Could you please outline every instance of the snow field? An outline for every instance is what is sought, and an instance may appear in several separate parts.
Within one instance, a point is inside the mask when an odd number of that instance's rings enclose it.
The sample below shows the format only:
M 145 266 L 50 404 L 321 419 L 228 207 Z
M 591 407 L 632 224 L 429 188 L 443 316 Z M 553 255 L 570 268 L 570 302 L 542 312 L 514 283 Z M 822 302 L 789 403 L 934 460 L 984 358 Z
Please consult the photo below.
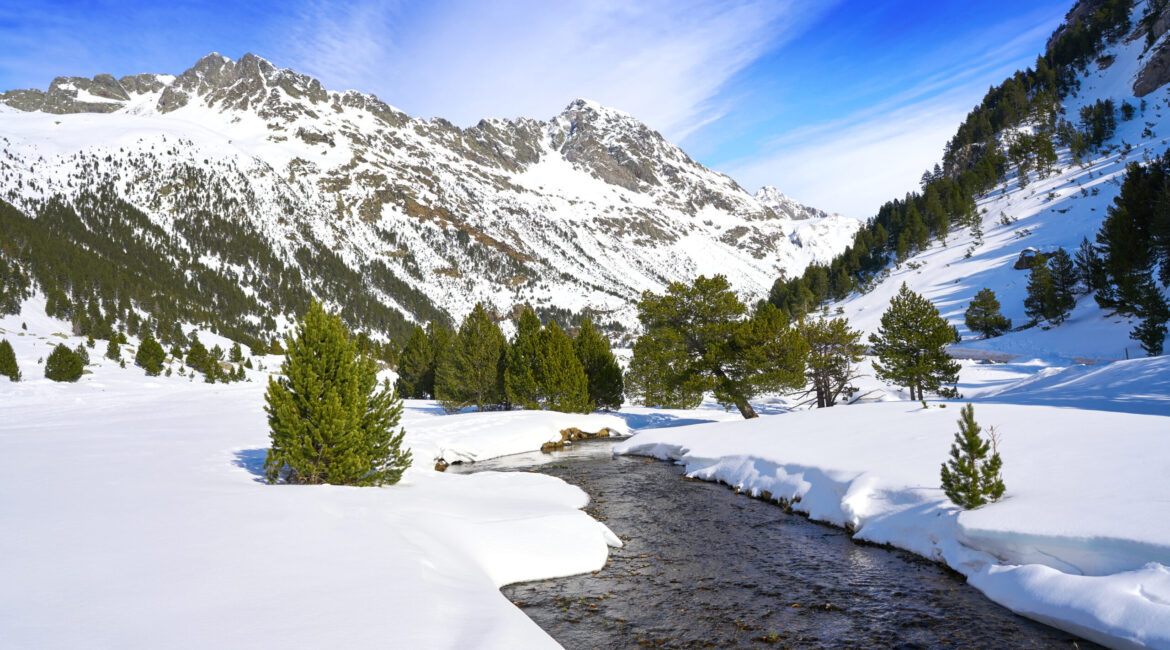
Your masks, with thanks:
M 536 414 L 478 414 L 435 417 L 437 404 L 410 403 L 403 418 L 416 461 L 399 485 L 384 488 L 266 485 L 261 472 L 269 435 L 262 402 L 267 372 L 248 372 L 253 382 L 209 385 L 180 376 L 149 378 L 129 361 L 126 370 L 101 357 L 104 341 L 90 351 L 94 364 L 76 385 L 46 380 L 38 360 L 60 341 L 74 348 L 81 338 L 57 336 L 63 324 L 27 308 L 24 315 L 0 318 L 0 336 L 12 342 L 25 380 L 0 382 L 0 546 L 0 648 L 303 647 L 557 647 L 554 641 L 498 592 L 503 584 L 597 570 L 605 564 L 609 545 L 621 542 L 604 526 L 581 511 L 589 499 L 582 490 L 549 476 L 525 473 L 446 474 L 431 470 L 434 452 L 467 459 L 537 447 L 567 426 L 625 428 L 616 418 Z

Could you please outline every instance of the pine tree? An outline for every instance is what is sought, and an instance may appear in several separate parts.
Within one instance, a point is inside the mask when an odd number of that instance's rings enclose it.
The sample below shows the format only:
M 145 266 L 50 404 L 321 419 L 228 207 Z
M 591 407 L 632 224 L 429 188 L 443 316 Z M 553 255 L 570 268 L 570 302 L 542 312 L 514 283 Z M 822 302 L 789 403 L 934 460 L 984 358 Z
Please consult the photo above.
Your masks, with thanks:
M 147 375 L 152 376 L 157 376 L 163 371 L 163 363 L 165 359 L 165 353 L 160 343 L 154 339 L 152 335 L 148 331 L 145 338 L 142 341 L 135 355 L 135 362 L 144 369 Z
M 661 377 L 668 392 L 686 395 L 711 390 L 719 403 L 729 408 L 734 405 L 746 419 L 757 417 L 749 400 L 762 392 L 774 392 L 803 386 L 807 346 L 780 309 L 768 302 L 762 302 L 753 314 L 746 316 L 747 309 L 733 292 L 725 276 L 717 275 L 712 278 L 699 277 L 690 285 L 677 282 L 669 284 L 666 296 L 645 292 L 639 304 L 639 319 L 655 343 L 643 349 L 655 352 L 658 367 L 647 374 Z M 663 344 L 681 346 L 675 350 L 661 350 Z M 647 361 L 638 361 L 639 372 L 645 372 Z
M 873 363 L 877 379 L 910 387 L 911 399 L 925 400 L 925 392 L 934 392 L 944 397 L 955 397 L 957 393 L 953 386 L 958 381 L 959 363 L 950 358 L 945 349 L 947 345 L 958 341 L 957 331 L 942 318 L 937 309 L 930 301 L 911 291 L 904 282 L 898 294 L 891 300 L 890 306 L 882 316 L 879 331 L 869 337 L 872 350 L 878 359 Z
M 83 367 L 90 364 L 90 359 L 86 347 L 82 344 L 78 344 L 74 351 L 81 361 Z
M 1103 262 L 1094 245 L 1085 237 L 1082 241 L 1074 258 L 1074 263 L 1077 273 L 1077 279 L 1082 286 L 1084 292 L 1099 292 L 1107 283 Z
M 282 480 L 292 483 L 355 485 L 379 485 L 396 483 L 411 461 L 410 451 L 401 447 L 405 431 L 398 427 L 402 412 L 402 401 L 385 381 L 380 388 L 376 380 L 377 365 L 373 359 L 360 353 L 339 317 L 325 312 L 320 303 L 315 301 L 298 324 L 294 335 L 286 340 L 288 352 L 282 367 L 282 378 L 270 378 L 266 396 L 266 410 L 270 427 L 271 446 L 265 461 L 265 472 L 270 483 Z
M 1058 325 L 1065 321 L 1076 304 L 1075 286 L 1077 282 L 1077 273 L 1071 256 L 1062 248 L 1058 248 L 1056 252 L 1051 256 L 1048 262 L 1052 283 L 1052 303 L 1050 307 L 1049 319 L 1053 324 Z
M 229 361 L 236 363 L 240 363 L 244 360 L 242 349 L 238 342 L 234 341 L 229 353 Z
M 830 320 L 814 320 L 802 322 L 798 327 L 809 349 L 806 376 L 816 396 L 818 408 L 833 407 L 842 394 L 850 397 L 857 389 L 850 384 L 857 377 L 856 366 L 864 357 L 866 346 L 860 342 L 862 332 L 850 329 L 846 318 L 837 318 Z
M 506 352 L 506 342 L 498 326 L 491 319 L 481 303 L 477 303 L 470 314 L 465 318 L 437 370 L 435 391 L 437 398 L 447 411 L 456 411 L 472 404 L 480 411 L 497 406 L 505 400 L 502 369 L 502 357 Z
M 578 359 L 582 365 L 588 381 L 588 398 L 599 410 L 617 410 L 622 406 L 624 389 L 621 369 L 610 347 L 608 339 L 596 331 L 591 316 L 586 316 L 574 341 L 574 348 Z
M 1162 355 L 1167 333 L 1167 323 L 1170 319 L 1170 309 L 1159 291 L 1151 282 L 1146 286 L 1144 294 L 1138 305 L 1137 314 L 1140 320 L 1131 333 L 1132 338 L 1139 341 L 1144 351 L 1151 357 Z
M 976 294 L 965 313 L 965 322 L 969 330 L 981 334 L 986 338 L 993 338 L 1011 329 L 1011 320 L 1003 316 L 1000 310 L 1001 307 L 994 292 L 988 288 L 984 288 Z
M 1024 304 L 1026 314 L 1035 322 L 1046 319 L 1054 313 L 1055 296 L 1052 275 L 1047 264 L 1047 259 L 1044 255 L 1038 254 L 1032 260 L 1030 273 L 1027 286 L 1027 293 Z
M 45 377 L 51 380 L 59 382 L 77 382 L 83 374 L 84 367 L 81 358 L 72 350 L 63 344 L 58 344 L 46 359 L 45 368 Z
M 13 349 L 7 338 L 0 341 L 0 376 L 4 376 L 8 377 L 10 381 L 17 382 L 21 380 L 21 375 Z
M 204 346 L 195 334 L 192 334 L 192 340 L 185 359 L 186 364 L 195 370 L 207 374 L 209 369 L 210 365 L 209 354 Z
M 121 357 L 120 345 L 116 337 L 111 337 L 108 342 L 104 356 L 113 361 L 119 361 Z
M 427 333 L 422 327 L 416 325 L 401 352 L 398 359 L 396 390 L 401 397 L 411 399 L 427 399 L 433 397 L 435 356 Z
M 685 367 L 688 361 L 685 342 L 676 331 L 669 329 L 661 329 L 648 332 L 637 339 L 633 346 L 633 355 L 624 379 L 626 391 L 632 401 L 648 407 L 679 409 L 693 409 L 701 403 L 703 395 L 703 386 L 697 375 L 686 372 Z
M 534 374 L 539 351 L 538 340 L 542 327 L 540 321 L 531 308 L 526 306 L 517 320 L 517 331 L 507 350 L 505 372 L 505 388 L 507 399 L 510 403 L 529 409 L 540 409 L 540 390 Z
M 968 403 L 962 410 L 959 425 L 950 453 L 951 459 L 941 465 L 941 487 L 952 502 L 965 509 L 971 509 L 1001 498 L 1006 489 L 1000 475 L 1002 461 L 997 450 L 993 449 L 994 433 L 990 442 L 983 439 L 980 427 L 974 418 L 973 404 Z
M 575 353 L 571 339 L 552 321 L 548 326 L 537 333 L 536 338 L 537 355 L 534 360 L 533 377 L 538 388 L 538 401 L 540 408 L 563 412 L 588 412 L 593 409 L 588 397 L 588 382 L 583 368 Z

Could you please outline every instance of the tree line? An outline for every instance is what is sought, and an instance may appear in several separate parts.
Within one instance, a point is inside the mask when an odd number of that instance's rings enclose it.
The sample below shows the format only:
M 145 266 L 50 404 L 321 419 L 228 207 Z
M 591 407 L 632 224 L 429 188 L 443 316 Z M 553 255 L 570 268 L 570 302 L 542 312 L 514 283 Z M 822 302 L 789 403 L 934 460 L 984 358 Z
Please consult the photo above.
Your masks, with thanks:
M 477 304 L 455 331 L 438 322 L 415 327 L 398 357 L 396 388 L 402 397 L 418 399 L 436 398 L 447 411 L 457 411 L 469 407 L 482 411 L 519 407 L 567 412 L 589 412 L 595 409 L 618 409 L 623 401 L 623 376 L 608 339 L 595 328 L 591 317 L 585 317 L 573 338 L 551 320 L 544 324 L 530 307 L 525 307 L 517 319 L 516 333 L 509 342 L 498 325 L 481 303 Z
M 758 417 L 750 401 L 762 394 L 806 390 L 805 395 L 815 395 L 816 407 L 832 407 L 842 396 L 851 397 L 856 391 L 857 366 L 867 351 L 861 332 L 850 328 L 845 318 L 789 320 L 783 310 L 765 300 L 750 310 L 731 290 L 725 276 L 700 277 L 692 283 L 671 283 L 663 296 L 646 291 L 639 304 L 639 317 L 646 331 L 636 342 L 626 378 L 627 396 L 645 405 L 666 408 L 695 408 L 709 391 L 722 406 L 736 408 L 746 418 Z M 945 347 L 958 341 L 958 331 L 944 320 L 932 303 L 903 285 L 882 318 L 880 330 L 869 338 L 868 347 L 877 358 L 873 365 L 878 379 L 908 388 L 912 399 L 924 399 L 927 392 L 946 397 L 955 397 L 959 365 L 946 354 Z

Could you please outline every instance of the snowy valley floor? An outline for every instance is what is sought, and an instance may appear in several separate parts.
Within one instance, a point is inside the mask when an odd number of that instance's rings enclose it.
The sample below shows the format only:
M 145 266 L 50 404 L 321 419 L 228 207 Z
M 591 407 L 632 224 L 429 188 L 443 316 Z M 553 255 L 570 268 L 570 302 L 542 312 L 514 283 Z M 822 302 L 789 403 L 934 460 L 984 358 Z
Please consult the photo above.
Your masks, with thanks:
M 690 475 L 784 498 L 815 519 L 853 528 L 858 539 L 891 544 L 949 564 L 992 599 L 1026 615 L 1113 646 L 1170 646 L 1170 362 L 1163 359 L 1065 367 L 1021 358 L 1005 365 L 965 361 L 961 391 L 976 404 L 976 419 L 1001 431 L 1007 495 L 1000 503 L 960 514 L 939 490 L 938 470 L 951 444 L 960 402 L 922 406 L 867 383 L 872 403 L 815 411 L 784 412 L 793 400 L 764 401 L 760 420 L 746 422 L 712 404 L 681 412 L 629 407 L 618 414 L 581 416 L 523 412 L 446 415 L 432 402 L 408 402 L 405 423 L 416 463 L 400 485 L 388 488 L 268 486 L 259 476 L 268 439 L 263 404 L 264 371 L 251 371 L 249 384 L 209 385 L 177 376 L 149 379 L 131 365 L 123 369 L 91 350 L 92 372 L 73 385 L 47 382 L 38 363 L 59 340 L 73 347 L 80 339 L 58 336 L 60 322 L 0 318 L 0 335 L 12 341 L 26 380 L 0 385 L 0 643 L 1 647 L 193 647 L 385 645 L 404 647 L 538 647 L 556 644 L 498 592 L 503 584 L 597 570 L 605 563 L 613 533 L 581 511 L 587 495 L 556 478 L 527 473 L 457 475 L 432 471 L 435 459 L 471 461 L 536 449 L 567 427 L 637 433 L 617 449 L 682 462 Z

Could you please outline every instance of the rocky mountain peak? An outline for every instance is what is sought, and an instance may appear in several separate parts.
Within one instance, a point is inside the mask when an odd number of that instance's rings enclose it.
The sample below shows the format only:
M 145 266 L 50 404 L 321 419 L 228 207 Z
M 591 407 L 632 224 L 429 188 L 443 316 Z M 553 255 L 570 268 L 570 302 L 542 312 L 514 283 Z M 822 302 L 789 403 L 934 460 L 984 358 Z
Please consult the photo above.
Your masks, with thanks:
M 754 196 L 760 203 L 774 212 L 781 217 L 795 220 L 818 219 L 835 216 L 823 210 L 807 206 L 789 197 L 773 186 L 764 186 L 759 189 Z

